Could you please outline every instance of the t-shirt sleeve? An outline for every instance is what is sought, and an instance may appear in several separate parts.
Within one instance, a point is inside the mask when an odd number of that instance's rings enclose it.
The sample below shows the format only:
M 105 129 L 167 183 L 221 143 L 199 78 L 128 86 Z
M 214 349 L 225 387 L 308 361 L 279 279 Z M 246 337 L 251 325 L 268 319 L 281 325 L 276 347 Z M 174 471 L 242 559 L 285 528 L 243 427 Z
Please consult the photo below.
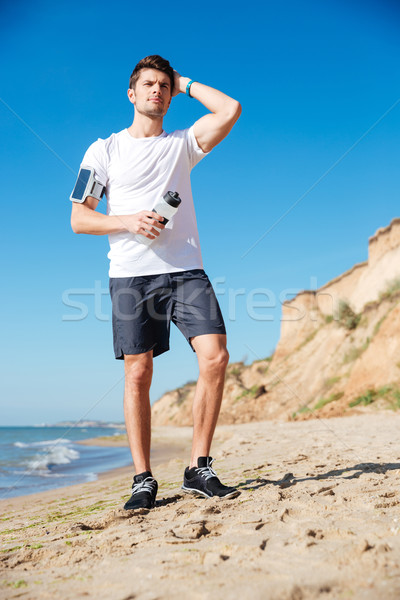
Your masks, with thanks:
M 81 163 L 81 167 L 85 166 L 90 167 L 94 169 L 97 180 L 104 186 L 106 186 L 108 181 L 107 168 L 107 154 L 105 148 L 105 140 L 99 139 L 91 145 L 87 150 L 83 158 Z
M 186 130 L 186 134 L 188 150 L 189 157 L 190 163 L 191 168 L 192 168 L 205 157 L 208 153 L 203 152 L 203 151 L 199 146 L 195 137 L 194 132 L 194 126 L 192 126 Z

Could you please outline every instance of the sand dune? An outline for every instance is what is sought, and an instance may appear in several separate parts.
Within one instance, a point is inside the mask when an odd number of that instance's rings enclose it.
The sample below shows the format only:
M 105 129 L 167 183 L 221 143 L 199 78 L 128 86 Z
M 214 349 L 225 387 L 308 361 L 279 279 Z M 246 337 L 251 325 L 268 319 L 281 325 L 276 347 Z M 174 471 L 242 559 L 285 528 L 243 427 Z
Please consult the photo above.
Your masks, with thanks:
M 126 469 L 111 473 L 95 482 L 1 502 L 2 526 L 2 550 L 0 561 L 0 597 L 38 600 L 48 598 L 66 599 L 87 598 L 125 600 L 151 600 L 181 597 L 192 599 L 236 598 L 299 600 L 322 598 L 398 599 L 400 595 L 400 414 L 386 413 L 299 422 L 267 422 L 220 426 L 214 446 L 215 467 L 223 480 L 239 486 L 242 494 L 234 500 L 200 499 L 182 494 L 180 486 L 190 439 L 190 429 L 155 430 L 155 440 L 178 439 L 181 445 L 179 457 L 153 468 L 161 486 L 155 510 L 124 511 L 121 506 L 129 491 L 131 473 Z

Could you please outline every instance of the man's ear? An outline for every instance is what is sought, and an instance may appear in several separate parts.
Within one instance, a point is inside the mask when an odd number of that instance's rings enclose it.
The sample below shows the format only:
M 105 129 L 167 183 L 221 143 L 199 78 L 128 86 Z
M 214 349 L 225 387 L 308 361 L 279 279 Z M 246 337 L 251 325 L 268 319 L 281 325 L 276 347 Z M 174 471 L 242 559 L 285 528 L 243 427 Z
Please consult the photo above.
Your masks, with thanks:
M 127 92 L 128 97 L 129 101 L 133 104 L 135 104 L 135 93 L 133 89 L 129 88 Z

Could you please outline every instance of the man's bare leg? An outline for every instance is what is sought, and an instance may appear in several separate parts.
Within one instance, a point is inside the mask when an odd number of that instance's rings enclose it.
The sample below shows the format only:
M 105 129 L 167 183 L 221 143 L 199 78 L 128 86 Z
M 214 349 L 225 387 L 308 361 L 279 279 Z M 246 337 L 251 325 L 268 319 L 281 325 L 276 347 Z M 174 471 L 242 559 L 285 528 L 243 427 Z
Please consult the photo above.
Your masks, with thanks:
M 220 409 L 225 379 L 225 374 L 229 359 L 229 355 L 226 346 L 226 335 L 218 334 L 208 334 L 192 337 L 191 341 L 197 355 L 199 366 L 199 376 L 193 402 L 193 440 L 190 467 L 197 466 L 197 460 L 199 456 L 205 457 L 209 456 L 212 440 Z
M 125 365 L 125 378 L 124 411 L 126 428 L 130 447 L 135 468 L 137 475 L 146 471 L 151 471 L 150 460 L 151 425 L 151 411 L 149 393 L 152 378 L 153 366 L 153 350 L 146 353 L 135 355 L 125 355 L 124 359 Z
M 182 489 L 187 492 L 209 498 L 214 497 L 233 498 L 241 494 L 238 489 L 224 485 L 211 467 L 210 452 L 211 444 L 220 409 L 222 399 L 226 368 L 228 363 L 229 357 L 226 347 L 226 336 L 221 334 L 209 334 L 192 338 L 192 342 L 197 354 L 200 372 L 193 404 L 193 417 L 194 421 L 192 453 L 190 467 L 185 469 L 184 478 Z

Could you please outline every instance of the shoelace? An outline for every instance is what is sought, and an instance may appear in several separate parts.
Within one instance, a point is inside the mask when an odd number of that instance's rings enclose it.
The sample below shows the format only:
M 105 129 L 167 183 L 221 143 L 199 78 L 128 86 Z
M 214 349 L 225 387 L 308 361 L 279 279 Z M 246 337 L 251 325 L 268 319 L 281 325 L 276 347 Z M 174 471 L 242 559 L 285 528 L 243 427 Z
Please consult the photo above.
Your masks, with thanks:
M 214 459 L 212 459 L 209 464 L 208 466 L 204 467 L 196 468 L 196 472 L 207 480 L 211 478 L 212 477 L 217 477 L 217 475 L 215 471 L 211 468 L 211 466 L 214 461 Z
M 149 477 L 144 480 L 140 482 L 133 484 L 132 489 L 132 494 L 137 493 L 143 491 L 152 493 L 153 491 L 153 487 L 156 483 L 154 479 L 155 478 Z

